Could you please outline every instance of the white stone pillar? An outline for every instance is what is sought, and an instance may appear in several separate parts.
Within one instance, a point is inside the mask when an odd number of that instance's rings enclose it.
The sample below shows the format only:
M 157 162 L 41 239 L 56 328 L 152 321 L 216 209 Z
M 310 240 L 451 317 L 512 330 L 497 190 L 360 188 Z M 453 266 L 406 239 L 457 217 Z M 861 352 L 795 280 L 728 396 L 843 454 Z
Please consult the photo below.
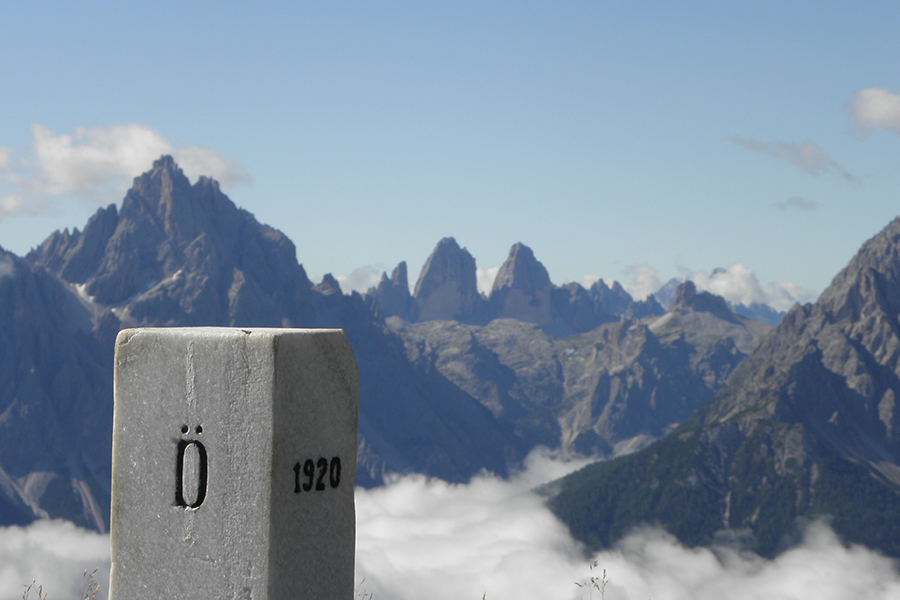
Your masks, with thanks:
M 286 600 L 297 598 L 352 600 L 354 589 L 355 513 L 353 490 L 357 446 L 358 374 L 351 349 L 342 330 L 194 328 L 148 328 L 121 331 L 116 341 L 111 530 L 112 562 L 110 600 Z

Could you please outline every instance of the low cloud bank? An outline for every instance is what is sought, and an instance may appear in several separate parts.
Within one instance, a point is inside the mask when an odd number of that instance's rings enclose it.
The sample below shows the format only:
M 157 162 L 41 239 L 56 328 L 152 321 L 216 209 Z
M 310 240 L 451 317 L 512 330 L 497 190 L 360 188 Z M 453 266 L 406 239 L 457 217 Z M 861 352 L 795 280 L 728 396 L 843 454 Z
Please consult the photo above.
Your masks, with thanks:
M 815 301 L 817 294 L 805 289 L 790 281 L 771 282 L 765 286 L 761 285 L 754 270 L 741 263 L 737 262 L 724 269 L 717 269 L 710 274 L 699 272 L 692 273 L 686 277 L 693 281 L 698 289 L 708 291 L 722 296 L 731 303 L 749 305 L 755 302 L 767 304 L 780 311 L 787 311 L 797 302 L 803 303 Z
M 101 588 L 95 600 L 106 600 L 108 591 L 110 556 L 109 547 L 110 539 L 108 534 L 101 534 L 80 528 L 70 522 L 61 520 L 36 522 L 26 527 L 13 526 L 0 528 L 0 600 L 21 600 L 26 587 L 34 581 L 34 586 L 27 596 L 31 599 L 38 599 L 38 585 L 51 600 L 77 600 L 81 598 L 87 579 L 84 574 L 96 571 L 93 579 Z
M 507 481 L 488 475 L 476 477 L 468 485 L 452 484 L 419 476 L 401 477 L 386 487 L 357 491 L 357 583 L 357 596 L 372 594 L 373 600 L 460 600 L 465 598 L 495 600 L 573 600 L 591 597 L 585 585 L 591 576 L 590 565 L 596 559 L 595 577 L 607 572 L 606 600 L 732 600 L 816 598 L 820 600 L 886 600 L 900 597 L 900 569 L 897 562 L 860 546 L 844 546 L 824 522 L 810 524 L 800 545 L 771 561 L 727 547 L 687 549 L 667 533 L 651 528 L 635 531 L 611 549 L 589 557 L 531 489 L 585 464 L 560 462 L 546 455 L 533 454 L 523 472 Z M 27 584 L 34 579 L 53 600 L 79 599 L 84 583 L 82 573 L 100 567 L 95 578 L 102 588 L 98 600 L 106 599 L 109 570 L 109 536 L 87 531 L 63 521 L 40 521 L 28 527 L 0 527 L 0 600 L 19 600 Z
M 771 561 L 729 548 L 687 549 L 666 533 L 652 527 L 632 533 L 611 549 L 589 557 L 530 489 L 538 483 L 561 475 L 573 466 L 534 456 L 526 472 L 507 482 L 489 476 L 477 477 L 469 485 L 455 485 L 415 476 L 399 479 L 387 487 L 357 492 L 358 529 L 357 570 L 358 592 L 372 593 L 375 600 L 452 599 L 548 599 L 572 600 L 590 597 L 588 588 L 574 585 L 589 581 L 591 561 L 597 560 L 596 577 L 607 571 L 606 600 L 719 600 L 723 598 L 781 600 L 816 597 L 821 600 L 884 599 L 900 597 L 900 573 L 896 562 L 860 546 L 844 547 L 825 523 L 810 524 L 802 544 Z

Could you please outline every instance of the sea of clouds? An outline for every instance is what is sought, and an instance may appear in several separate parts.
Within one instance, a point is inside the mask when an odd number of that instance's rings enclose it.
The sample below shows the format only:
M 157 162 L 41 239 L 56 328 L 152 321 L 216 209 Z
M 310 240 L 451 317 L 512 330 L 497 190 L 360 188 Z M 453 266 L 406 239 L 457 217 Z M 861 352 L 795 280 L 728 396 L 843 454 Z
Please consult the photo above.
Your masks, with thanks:
M 824 522 L 810 524 L 801 545 L 771 560 L 727 547 L 688 549 L 659 529 L 647 528 L 633 532 L 611 549 L 591 555 L 570 536 L 565 526 L 555 519 L 532 488 L 582 465 L 535 453 L 529 460 L 526 469 L 508 481 L 484 474 L 463 485 L 415 476 L 403 477 L 382 488 L 357 491 L 357 598 L 372 595 L 373 600 L 549 599 L 570 600 L 591 598 L 588 587 L 577 587 L 606 570 L 605 600 L 765 599 L 882 600 L 900 598 L 900 564 L 861 546 L 844 546 Z M 109 567 L 109 536 L 80 529 L 65 521 L 39 521 L 29 526 L 0 528 L 0 600 L 18 600 L 33 579 L 52 600 L 80 599 L 84 584 L 84 573 L 99 568 L 94 579 L 102 585 L 98 600 L 106 598 Z M 38 598 L 34 589 L 28 597 Z

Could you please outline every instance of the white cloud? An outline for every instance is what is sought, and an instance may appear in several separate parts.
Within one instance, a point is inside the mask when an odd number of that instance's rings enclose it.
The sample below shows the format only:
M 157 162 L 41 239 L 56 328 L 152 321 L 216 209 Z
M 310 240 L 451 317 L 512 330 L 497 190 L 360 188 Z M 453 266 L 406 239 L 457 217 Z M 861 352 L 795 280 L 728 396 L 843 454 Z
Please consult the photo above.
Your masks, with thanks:
M 357 491 L 357 580 L 366 579 L 361 587 L 380 599 L 429 598 L 433 600 L 468 598 L 547 598 L 571 596 L 572 582 L 584 569 L 581 546 L 570 537 L 565 527 L 544 507 L 542 499 L 529 490 L 535 485 L 562 475 L 583 463 L 565 465 L 534 454 L 528 470 L 507 482 L 487 475 L 474 478 L 468 485 L 456 485 L 420 476 L 404 477 L 383 488 Z
M 818 296 L 817 293 L 799 286 L 796 283 L 785 280 L 769 283 L 764 289 L 768 304 L 777 310 L 786 311 L 792 307 L 795 303 L 799 303 L 803 304 L 815 301 Z
M 339 283 L 344 294 L 348 294 L 352 291 L 356 291 L 360 293 L 364 293 L 371 287 L 377 286 L 380 280 L 382 274 L 385 270 L 384 265 L 379 264 L 377 265 L 367 265 L 355 268 L 348 276 L 334 276 Z
M 721 598 L 782 600 L 812 597 L 829 600 L 884 599 L 900 597 L 900 576 L 895 562 L 859 546 L 844 547 L 826 525 L 817 522 L 808 528 L 802 545 L 771 560 L 725 547 L 688 549 L 659 529 L 646 528 L 630 534 L 614 547 L 589 558 L 531 489 L 534 485 L 562 474 L 567 465 L 538 458 L 524 475 L 506 482 L 487 476 L 477 477 L 469 485 L 453 485 L 420 477 L 404 477 L 384 488 L 357 491 L 357 580 L 366 579 L 357 591 L 370 593 L 379 600 L 486 598 L 492 600 L 568 599 L 589 598 L 588 591 L 573 584 L 588 580 L 593 559 L 599 563 L 594 575 L 607 571 L 606 598 L 624 600 L 717 600 Z
M 8 147 L 0 147 L 0 173 L 2 173 L 10 167 L 11 157 L 12 153 L 12 149 Z
M 0 529 L 0 600 L 18 600 L 22 598 L 25 586 L 34 581 L 36 586 L 29 594 L 29 598 L 37 599 L 37 586 L 41 586 L 44 593 L 51 599 L 80 598 L 85 583 L 84 572 L 90 573 L 97 569 L 94 581 L 100 585 L 100 592 L 95 600 L 105 600 L 108 591 L 110 556 L 110 538 L 108 534 L 101 534 L 76 527 L 70 522 L 59 520 L 47 521 L 38 521 L 26 527 L 11 526 Z
M 150 164 L 161 155 L 172 153 L 172 147 L 160 134 L 145 126 L 136 124 L 118 125 L 107 128 L 75 128 L 73 135 L 65 134 L 57 135 L 42 125 L 32 124 L 32 150 L 37 162 L 37 169 L 32 183 L 35 193 L 51 196 L 74 195 L 91 198 L 108 195 L 109 188 L 120 189 L 127 183 L 129 175 L 133 177 L 148 169 Z
M 883 128 L 900 133 L 900 94 L 894 94 L 887 90 L 879 88 L 865 88 L 855 92 L 854 97 L 850 105 L 850 110 L 856 120 L 857 127 L 865 132 Z
M 754 270 L 747 267 L 742 263 L 738 262 L 733 264 L 726 269 L 718 269 L 709 274 L 698 272 L 693 273 L 687 277 L 694 282 L 699 290 L 707 291 L 721 296 L 733 304 L 744 304 L 749 305 L 755 302 L 765 303 L 766 298 Z
M 694 282 L 698 290 L 710 292 L 723 297 L 734 305 L 741 304 L 749 305 L 755 302 L 766 304 L 779 311 L 786 311 L 796 302 L 804 303 L 815 301 L 818 294 L 789 281 L 772 282 L 764 286 L 760 284 L 756 272 L 741 262 L 736 262 L 728 267 L 716 269 L 711 273 L 693 271 L 685 267 L 680 268 L 684 279 L 688 279 Z M 636 300 L 643 299 L 660 289 L 661 283 L 657 270 L 647 265 L 633 265 L 624 272 L 631 279 L 622 285 Z
M 778 201 L 773 203 L 772 206 L 782 210 L 793 209 L 798 209 L 806 211 L 815 210 L 818 205 L 816 201 L 808 200 L 798 196 L 793 196 L 787 200 Z
M 29 149 L 20 151 L 9 148 L 0 148 L 0 179 L 16 188 L 4 197 L 18 199 L 16 205 L 6 202 L 0 208 L 0 215 L 40 210 L 53 198 L 72 196 L 103 204 L 120 200 L 133 178 L 150 168 L 153 161 L 165 154 L 171 154 L 179 163 L 187 176 L 194 179 L 202 174 L 215 178 L 225 185 L 247 182 L 248 178 L 242 166 L 210 149 L 199 146 L 176 147 L 158 132 L 144 125 L 133 123 L 102 127 L 76 127 L 72 134 L 56 134 L 38 123 L 31 126 L 32 141 Z
M 623 288 L 636 300 L 642 300 L 647 298 L 651 294 L 657 291 L 662 285 L 659 278 L 658 272 L 653 268 L 647 265 L 631 265 L 625 271 L 625 275 L 631 280 L 622 284 Z
M 215 179 L 223 186 L 231 186 L 250 182 L 250 178 L 244 167 L 237 162 L 227 158 L 209 148 L 202 146 L 188 146 L 174 149 L 171 153 L 173 157 L 189 179 L 196 180 L 201 174 Z
M 589 289 L 595 283 L 601 279 L 601 277 L 597 275 L 584 275 L 581 279 L 580 283 L 584 288 Z
M 22 213 L 25 202 L 21 195 L 15 194 L 6 194 L 0 197 L 0 217 Z
M 816 598 L 823 600 L 886 600 L 900 597 L 900 573 L 897 562 L 860 546 L 844 546 L 828 526 L 818 521 L 808 527 L 801 544 L 770 561 L 726 546 L 686 549 L 669 534 L 653 528 L 638 529 L 611 548 L 589 557 L 531 489 L 586 464 L 560 462 L 547 455 L 533 454 L 526 470 L 506 481 L 485 474 L 463 486 L 418 476 L 401 477 L 385 487 L 368 490 L 357 489 L 357 540 L 356 581 L 366 578 L 356 592 L 371 593 L 376 600 L 460 599 L 521 600 L 589 598 L 588 589 L 575 586 L 592 576 L 588 565 L 597 560 L 596 576 L 607 570 L 606 598 L 621 600 L 715 600 L 726 598 L 736 600 Z M 106 597 L 109 568 L 109 536 L 86 531 L 62 521 L 41 521 L 28 527 L 0 527 L 0 600 L 20 599 L 25 585 L 35 579 L 52 598 L 77 598 L 82 588 L 82 572 L 100 567 L 95 580 L 101 584 L 101 599 Z
M 790 281 L 780 281 L 770 283 L 764 287 L 760 284 L 755 271 L 738 261 L 724 269 L 716 269 L 710 274 L 699 272 L 692 273 L 686 277 L 693 281 L 699 290 L 707 291 L 721 296 L 733 304 L 742 304 L 749 305 L 755 302 L 764 303 L 779 311 L 786 311 L 796 302 L 804 303 L 814 301 L 817 296 L 815 292 L 805 289 Z
M 794 144 L 783 142 L 763 142 L 752 139 L 733 136 L 731 141 L 752 151 L 760 152 L 774 157 L 786 160 L 809 173 L 815 175 L 825 172 L 835 171 L 845 179 L 849 181 L 855 181 L 856 177 L 844 169 L 816 144 L 808 140 L 800 144 Z
M 478 267 L 476 269 L 476 283 L 477 289 L 480 293 L 484 293 L 489 295 L 493 287 L 494 281 L 500 268 L 499 265 L 485 269 Z
M 622 540 L 614 549 L 597 555 L 598 565 L 607 569 L 609 581 L 606 592 L 609 598 L 669 600 L 716 600 L 722 598 L 738 600 L 815 598 L 825 600 L 886 599 L 900 596 L 900 574 L 895 561 L 859 546 L 844 547 L 827 525 L 817 522 L 808 527 L 801 545 L 772 560 L 765 560 L 755 555 L 724 547 L 689 549 L 683 547 L 667 534 L 651 529 L 636 532 Z

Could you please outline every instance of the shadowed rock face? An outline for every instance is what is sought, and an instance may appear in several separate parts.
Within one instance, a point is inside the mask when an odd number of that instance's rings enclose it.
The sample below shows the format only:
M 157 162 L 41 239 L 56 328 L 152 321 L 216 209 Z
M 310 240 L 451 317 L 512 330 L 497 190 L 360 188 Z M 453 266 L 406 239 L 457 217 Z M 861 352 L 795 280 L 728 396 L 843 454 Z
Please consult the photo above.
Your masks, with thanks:
M 3 315 L 9 322 L 0 334 L 0 374 L 11 394 L 0 399 L 0 430 L 9 434 L 0 440 L 0 522 L 26 522 L 41 516 L 62 516 L 89 527 L 105 528 L 108 517 L 112 360 L 113 340 L 120 327 L 188 325 L 303 327 L 337 327 L 346 330 L 360 370 L 360 401 L 358 485 L 379 485 L 386 473 L 420 472 L 452 481 L 464 481 L 485 468 L 502 475 L 525 454 L 525 445 L 474 398 L 449 383 L 440 373 L 410 362 L 401 343 L 359 294 L 343 295 L 335 278 L 329 275 L 314 288 L 296 259 L 294 246 L 281 232 L 261 224 L 222 194 L 214 181 L 204 178 L 191 186 L 171 157 L 163 157 L 136 180 L 121 206 L 98 210 L 82 232 L 55 232 L 24 261 L 9 254 L 9 277 L 5 277 L 0 259 L 0 299 L 6 298 Z M 396 272 L 396 286 L 406 287 L 405 272 Z
M 3 392 L 0 396 L 0 522 L 24 524 L 38 516 L 67 518 L 82 526 L 105 530 L 109 508 L 109 483 L 111 427 L 112 341 L 117 322 L 111 314 L 93 313 L 79 300 L 79 296 L 47 272 L 33 268 L 20 258 L 0 250 L 0 388 Z
M 402 261 L 393 271 L 390 278 L 384 272 L 377 287 L 369 289 L 366 295 L 373 298 L 385 317 L 397 316 L 405 320 L 411 320 L 414 312 L 414 302 L 409 290 L 406 261 Z
M 900 219 L 896 219 L 865 244 L 814 304 L 794 305 L 775 330 L 735 370 L 717 396 L 674 434 L 636 455 L 588 469 L 563 481 L 561 494 L 554 502 L 559 514 L 592 545 L 604 545 L 629 528 L 643 521 L 661 523 L 688 544 L 705 544 L 722 528 L 752 531 L 751 548 L 770 556 L 789 543 L 796 520 L 828 515 L 838 533 L 848 542 L 862 543 L 900 557 L 900 542 L 894 533 L 900 529 L 900 422 L 897 409 L 900 381 Z M 698 304 L 686 287 L 678 294 L 681 304 Z M 715 302 L 705 301 L 708 315 L 722 309 Z M 614 493 L 603 491 L 615 481 L 624 482 Z M 643 497 L 640 510 L 624 510 Z M 666 499 L 679 498 L 677 506 Z
M 479 322 L 483 317 L 483 300 L 477 290 L 475 260 L 468 251 L 460 247 L 452 236 L 441 240 L 427 260 L 416 284 L 414 294 L 417 306 L 417 320 L 453 320 L 470 323 Z
M 283 322 L 309 322 L 314 316 L 302 308 L 311 306 L 310 282 L 296 259 L 295 247 L 282 233 L 257 222 L 251 214 L 237 208 L 220 190 L 216 181 L 202 177 L 192 186 L 169 155 L 153 163 L 153 169 L 136 178 L 119 211 L 113 206 L 96 212 L 81 234 L 55 233 L 26 258 L 34 265 L 44 267 L 70 283 L 83 284 L 86 294 L 100 306 L 121 307 L 120 316 L 127 324 L 165 323 L 191 325 L 203 323 L 281 326 Z
M 113 338 L 121 326 L 211 325 L 344 328 L 361 373 L 357 485 L 379 485 L 387 473 L 420 473 L 460 482 L 485 469 L 504 476 L 537 443 L 588 454 L 605 453 L 635 437 L 659 436 L 715 391 L 741 357 L 749 323 L 686 303 L 661 323 L 649 304 L 634 302 L 618 284 L 595 286 L 589 291 L 576 284 L 553 288 L 545 270 L 524 245 L 516 244 L 499 279 L 496 303 L 515 318 L 492 318 L 488 301 L 476 291 L 474 259 L 450 237 L 440 242 L 423 269 L 413 298 L 409 295 L 406 268 L 402 263 L 371 298 L 344 293 L 330 274 L 314 287 L 297 261 L 293 244 L 280 232 L 261 224 L 230 201 L 212 180 L 202 178 L 192 186 L 171 159 L 165 156 L 135 182 L 121 206 L 98 210 L 83 231 L 55 232 L 23 261 L 9 254 L 9 269 L 0 262 L 0 297 L 8 323 L 0 335 L 0 374 L 13 394 L 0 399 L 0 423 L 9 436 L 0 440 L 0 517 L 19 523 L 39 515 L 64 516 L 102 529 L 108 483 Z

